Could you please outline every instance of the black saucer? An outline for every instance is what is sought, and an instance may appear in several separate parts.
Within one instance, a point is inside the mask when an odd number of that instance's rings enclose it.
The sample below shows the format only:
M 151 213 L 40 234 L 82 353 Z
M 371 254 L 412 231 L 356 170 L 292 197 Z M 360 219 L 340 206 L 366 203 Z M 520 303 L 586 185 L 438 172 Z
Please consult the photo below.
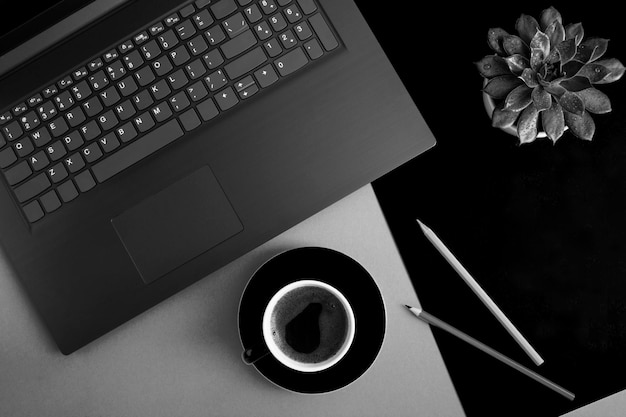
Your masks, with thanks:
M 313 279 L 328 283 L 342 292 L 350 303 L 355 315 L 357 328 L 352 346 L 347 353 L 337 364 L 323 371 L 312 373 L 305 373 L 292 370 L 268 355 L 254 363 L 258 371 L 270 381 L 286 389 L 296 392 L 308 394 L 325 393 L 339 389 L 353 382 L 369 368 L 377 356 L 383 343 L 386 325 L 386 315 L 382 296 L 372 277 L 358 262 L 343 254 L 333 250 L 316 247 L 305 247 L 287 251 L 274 257 L 261 266 L 251 278 L 245 289 L 240 302 L 238 320 L 240 338 L 244 349 L 263 344 L 262 327 L 262 319 L 265 307 L 273 295 L 281 288 L 289 283 L 303 279 Z

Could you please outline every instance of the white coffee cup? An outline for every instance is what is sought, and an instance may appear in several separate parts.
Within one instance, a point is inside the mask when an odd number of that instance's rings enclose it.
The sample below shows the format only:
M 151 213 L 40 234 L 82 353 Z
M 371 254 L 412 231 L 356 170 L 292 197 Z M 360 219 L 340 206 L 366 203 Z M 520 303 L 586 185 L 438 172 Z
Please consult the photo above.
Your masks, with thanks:
M 325 370 L 338 363 L 346 354 L 350 348 L 355 337 L 356 322 L 354 313 L 350 304 L 343 294 L 333 286 L 317 280 L 307 279 L 290 283 L 274 294 L 265 308 L 262 323 L 262 332 L 264 341 L 271 355 L 284 365 L 294 370 L 302 372 L 317 372 Z M 292 316 L 297 313 L 297 317 L 301 317 L 302 308 L 296 307 L 298 303 L 319 306 L 319 338 L 320 342 L 319 347 L 309 353 L 298 352 L 286 343 L 287 339 L 285 334 L 278 334 L 284 329 L 276 329 L 280 321 L 285 322 L 294 318 L 285 315 L 287 310 Z M 319 303 L 312 301 L 322 299 Z

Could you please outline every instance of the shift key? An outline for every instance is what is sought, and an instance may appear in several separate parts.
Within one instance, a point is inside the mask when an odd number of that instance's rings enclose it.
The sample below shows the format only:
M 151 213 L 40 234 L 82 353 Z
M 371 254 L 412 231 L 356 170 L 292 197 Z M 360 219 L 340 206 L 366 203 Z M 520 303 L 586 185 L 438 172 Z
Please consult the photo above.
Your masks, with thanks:
M 255 69 L 266 61 L 267 58 L 261 47 L 257 47 L 224 67 L 231 80 L 234 80 L 247 73 Z

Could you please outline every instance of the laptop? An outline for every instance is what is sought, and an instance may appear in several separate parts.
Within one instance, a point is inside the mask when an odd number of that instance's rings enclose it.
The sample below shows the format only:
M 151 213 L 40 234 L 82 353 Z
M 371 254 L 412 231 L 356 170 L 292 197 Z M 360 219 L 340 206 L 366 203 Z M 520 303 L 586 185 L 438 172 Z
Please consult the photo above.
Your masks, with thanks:
M 436 142 L 416 107 L 352 0 L 92 0 L 63 0 L 40 5 L 26 1 L 12 5 L 16 18 L 0 32 L 0 233 L 3 251 L 61 352 L 68 355 L 184 288 L 249 251 L 343 197 L 432 147 Z

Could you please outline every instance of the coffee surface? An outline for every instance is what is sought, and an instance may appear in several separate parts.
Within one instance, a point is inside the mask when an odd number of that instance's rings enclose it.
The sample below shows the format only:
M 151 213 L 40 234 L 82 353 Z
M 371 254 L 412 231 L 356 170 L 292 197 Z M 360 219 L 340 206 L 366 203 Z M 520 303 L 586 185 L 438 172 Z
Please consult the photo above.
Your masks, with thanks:
M 311 286 L 305 286 L 291 291 L 284 295 L 277 303 L 271 315 L 271 327 L 274 340 L 278 348 L 287 356 L 296 361 L 309 364 L 322 362 L 334 356 L 342 346 L 347 336 L 348 326 L 348 318 L 347 313 L 339 299 L 335 295 L 322 288 Z

